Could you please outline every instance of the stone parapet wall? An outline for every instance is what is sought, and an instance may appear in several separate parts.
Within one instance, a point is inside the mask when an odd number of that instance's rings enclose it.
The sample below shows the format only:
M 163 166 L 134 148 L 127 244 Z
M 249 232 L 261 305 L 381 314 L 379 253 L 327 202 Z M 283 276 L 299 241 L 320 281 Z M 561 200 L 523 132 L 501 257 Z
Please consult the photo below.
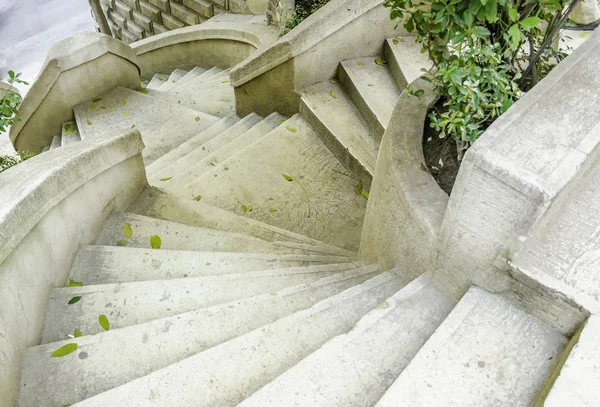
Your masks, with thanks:
M 283 32 L 287 22 L 291 17 L 293 13 L 295 6 L 295 0 L 269 0 L 267 13 L 266 13 L 268 24 L 276 26 L 280 32 Z
M 245 0 L 115 0 L 100 0 L 102 8 L 114 37 L 121 39 L 127 43 L 131 43 L 151 36 L 172 30 L 201 23 L 216 15 L 229 12 L 234 13 L 245 13 L 252 14 Z

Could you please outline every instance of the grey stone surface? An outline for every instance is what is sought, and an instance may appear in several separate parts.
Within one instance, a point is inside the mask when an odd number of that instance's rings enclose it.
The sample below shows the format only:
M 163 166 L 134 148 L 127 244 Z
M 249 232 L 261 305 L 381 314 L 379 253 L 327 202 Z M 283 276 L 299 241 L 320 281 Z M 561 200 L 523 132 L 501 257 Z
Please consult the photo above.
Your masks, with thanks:
M 168 104 L 152 97 L 130 89 L 118 87 L 106 94 L 100 95 L 102 99 L 95 102 L 91 100 L 76 106 L 74 110 L 79 129 L 83 139 L 103 137 L 120 130 L 134 127 L 142 133 L 146 147 L 144 151 L 145 163 L 149 164 L 159 157 L 188 140 L 218 121 L 218 118 L 174 104 Z
M 73 121 L 69 121 L 71 122 L 66 122 L 62 124 L 61 146 L 69 145 L 77 142 L 81 141 L 81 137 L 78 130 L 76 123 Z
M 279 127 L 238 154 L 223 162 L 178 193 L 186 197 L 192 194 L 202 194 L 203 201 L 241 215 L 296 233 L 350 250 L 357 250 L 366 203 L 366 199 L 353 193 L 357 182 L 349 176 L 344 168 L 304 120 L 296 115 L 285 122 Z M 252 205 L 253 211 L 243 212 L 242 205 Z M 299 182 L 287 180 L 282 174 L 295 178 Z
M 198 77 L 202 75 L 207 72 L 207 69 L 197 67 L 192 68 L 187 74 L 178 81 L 178 85 L 173 87 L 179 88 L 177 87 L 179 87 L 186 83 L 190 80 Z
M 355 407 L 370 406 L 376 403 L 451 310 L 454 304 L 443 292 L 432 283 L 428 275 L 423 275 L 409 284 L 363 317 L 350 332 L 332 339 L 316 351 L 242 402 L 239 407 L 288 406 L 324 406 Z
M 160 85 L 159 89 L 162 91 L 166 91 L 170 89 L 172 87 L 184 76 L 189 72 L 181 69 L 175 69 L 169 76 L 167 81 L 161 85 Z
M 311 306 L 319 301 L 364 281 L 378 272 L 377 268 L 371 267 L 336 274 L 308 284 L 286 288 L 270 294 L 262 294 L 211 306 L 152 321 L 77 339 L 79 353 L 84 352 L 87 356 L 85 361 L 75 357 L 59 360 L 47 357 L 49 353 L 67 341 L 35 347 L 29 351 L 25 364 L 25 372 L 22 379 L 23 392 L 21 397 L 22 405 L 39 405 L 50 399 L 56 404 L 73 403 L 155 371 L 283 317 Z M 51 380 L 41 380 L 37 373 L 41 370 L 53 372 Z
M 74 260 L 69 278 L 78 281 L 85 281 L 86 285 L 169 279 L 174 278 L 188 278 L 233 274 L 246 272 L 334 263 L 344 263 L 349 261 L 348 257 L 329 255 L 277 255 L 257 253 L 203 252 L 180 251 L 174 250 L 160 250 L 120 247 L 101 246 L 84 246 L 78 252 Z M 122 267 L 126 264 L 127 268 Z
M 414 358 L 378 403 L 376 407 L 433 405 L 438 406 L 530 406 L 554 365 L 553 359 L 559 355 L 567 341 L 562 334 L 528 314 L 500 295 L 492 294 L 473 286 Z
M 62 136 L 61 135 L 57 135 L 52 138 L 52 141 L 50 145 L 50 150 L 54 150 L 55 149 L 60 148 L 61 144 L 61 140 Z
M 332 337 L 347 332 L 365 314 L 399 290 L 406 283 L 391 270 L 320 302 L 312 307 L 279 320 L 136 380 L 83 401 L 81 406 L 103 406 L 107 404 L 160 406 L 170 403 L 180 406 L 196 406 L 235 405 L 321 346 Z
M 398 36 L 398 37 L 386 39 L 384 46 L 384 54 L 393 75 L 399 88 L 403 90 L 411 83 L 424 74 L 423 69 L 429 69 L 433 66 L 426 53 L 421 52 L 422 46 L 416 42 L 414 36 Z
M 0 350 L 2 360 L 0 372 L 0 392 L 4 405 L 16 405 L 21 361 L 25 348 L 38 344 L 43 325 L 44 311 L 51 289 L 64 284 L 70 268 L 71 261 L 79 245 L 91 243 L 108 213 L 113 210 L 121 210 L 128 206 L 146 184 L 141 153 L 143 146 L 138 131 L 131 131 L 108 139 L 81 143 L 46 152 L 0 174 L 0 278 L 2 282 L 0 289 Z
M 157 89 L 168 80 L 169 74 L 161 73 L 155 73 L 150 81 L 146 87 L 146 89 Z
M 42 342 L 47 343 L 64 339 L 76 329 L 89 335 L 105 331 L 98 322 L 98 316 L 103 314 L 107 316 L 113 329 L 129 326 L 209 306 L 267 293 L 273 293 L 286 287 L 314 282 L 323 278 L 343 271 L 358 268 L 358 264 L 349 263 L 303 267 L 280 270 L 270 270 L 218 276 L 130 282 L 115 284 L 105 284 L 55 289 L 50 297 Z M 75 304 L 68 305 L 68 301 L 75 296 L 81 296 L 82 300 Z
M 300 113 L 317 131 L 323 142 L 354 176 L 363 183 L 364 187 L 368 190 L 371 183 L 377 158 L 378 146 L 362 116 L 344 89 L 335 81 L 326 81 L 313 85 L 303 91 L 300 107 Z M 337 97 L 332 96 L 333 91 Z

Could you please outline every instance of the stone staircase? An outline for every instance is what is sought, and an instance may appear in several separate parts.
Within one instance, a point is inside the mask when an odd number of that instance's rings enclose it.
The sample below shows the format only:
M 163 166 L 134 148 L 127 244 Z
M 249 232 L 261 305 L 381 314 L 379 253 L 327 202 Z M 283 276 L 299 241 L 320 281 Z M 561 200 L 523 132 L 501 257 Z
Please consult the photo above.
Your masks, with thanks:
M 41 343 L 26 352 L 21 379 L 20 406 L 375 406 L 528 406 L 533 402 L 567 342 L 566 337 L 502 296 L 474 287 L 456 304 L 426 273 L 410 282 L 402 269 L 382 270 L 357 258 L 368 187 L 373 176 L 379 143 L 401 90 L 420 73 L 414 63 L 414 46 L 407 41 L 388 39 L 382 55 L 341 61 L 337 78 L 313 85 L 302 92 L 300 113 L 288 118 L 280 115 L 236 117 L 228 70 L 197 68 L 157 74 L 138 90 L 119 88 L 74 108 L 76 123 L 63 124 L 63 133 L 49 148 L 134 127 L 140 130 L 146 145 L 144 156 L 150 186 L 126 212 L 109 216 L 94 245 L 81 247 L 73 263 L 69 286 L 52 291 Z M 78 344 L 75 351 L 59 358 L 50 355 L 70 344 Z M 402 56 L 413 55 L 409 65 Z

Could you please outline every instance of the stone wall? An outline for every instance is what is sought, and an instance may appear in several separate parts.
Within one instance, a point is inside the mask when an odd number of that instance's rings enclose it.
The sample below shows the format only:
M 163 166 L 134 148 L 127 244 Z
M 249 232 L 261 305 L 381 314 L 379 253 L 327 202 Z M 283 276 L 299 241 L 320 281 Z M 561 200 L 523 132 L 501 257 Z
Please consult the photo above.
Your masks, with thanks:
M 266 15 L 268 24 L 276 26 L 282 33 L 284 29 L 287 22 L 291 17 L 295 7 L 295 0 L 269 0 L 268 5 L 268 9 Z
M 252 11 L 245 0 L 100 0 L 105 15 L 113 35 L 127 43 L 131 43 L 145 38 L 171 30 L 201 23 L 216 15 L 228 12 L 235 13 L 245 13 L 252 14 Z

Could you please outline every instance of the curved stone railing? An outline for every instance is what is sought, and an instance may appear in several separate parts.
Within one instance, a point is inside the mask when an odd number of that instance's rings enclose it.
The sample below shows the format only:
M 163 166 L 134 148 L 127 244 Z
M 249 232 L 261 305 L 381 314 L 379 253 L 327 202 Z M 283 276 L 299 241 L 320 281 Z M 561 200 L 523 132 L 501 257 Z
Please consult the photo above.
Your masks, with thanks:
M 0 391 L 3 405 L 15 405 L 18 392 L 21 360 L 26 349 L 39 343 L 47 303 L 51 290 L 66 283 L 72 260 L 79 246 L 93 242 L 105 218 L 114 210 L 125 210 L 147 184 L 142 156 L 143 143 L 138 130 L 130 130 L 113 137 L 81 142 L 39 155 L 0 173 L 0 266 Z
M 244 115 L 253 111 L 263 115 L 276 111 L 290 116 L 299 110 L 300 97 L 297 91 L 318 82 L 329 79 L 335 76 L 339 62 L 345 59 L 372 55 L 381 54 L 384 41 L 388 37 L 404 34 L 401 29 L 395 30 L 396 22 L 389 19 L 389 9 L 385 8 L 382 0 L 333 0 L 310 16 L 299 25 L 268 48 L 256 53 L 235 67 L 231 73 L 231 80 L 236 92 L 236 105 L 238 114 Z
M 25 97 L 18 113 L 22 120 L 11 127 L 10 138 L 17 152 L 27 150 L 39 153 L 45 146 L 49 145 L 53 137 L 60 134 L 62 122 L 73 120 L 72 108 L 80 103 L 97 97 L 117 86 L 136 88 L 140 86 L 139 71 L 136 54 L 129 46 L 107 35 L 90 32 L 84 32 L 55 44 L 50 50 L 38 77 Z
M 196 66 L 229 68 L 244 60 L 255 51 L 264 49 L 271 45 L 277 38 L 277 29 L 264 25 L 264 16 L 238 15 L 219 15 L 202 24 L 179 29 L 153 36 L 131 44 L 137 55 L 143 78 L 149 78 L 156 72 L 169 73 L 176 68 L 190 69 Z
M 362 258 L 369 262 L 376 262 L 385 270 L 399 265 L 408 276 L 416 277 L 433 268 L 435 250 L 449 197 L 439 186 L 426 168 L 422 146 L 425 118 L 430 107 L 440 98 L 430 83 L 418 78 L 409 87 L 414 90 L 423 89 L 426 93 L 419 98 L 404 90 L 399 99 L 381 143 L 373 181 L 370 192 L 361 241 L 360 252 Z

